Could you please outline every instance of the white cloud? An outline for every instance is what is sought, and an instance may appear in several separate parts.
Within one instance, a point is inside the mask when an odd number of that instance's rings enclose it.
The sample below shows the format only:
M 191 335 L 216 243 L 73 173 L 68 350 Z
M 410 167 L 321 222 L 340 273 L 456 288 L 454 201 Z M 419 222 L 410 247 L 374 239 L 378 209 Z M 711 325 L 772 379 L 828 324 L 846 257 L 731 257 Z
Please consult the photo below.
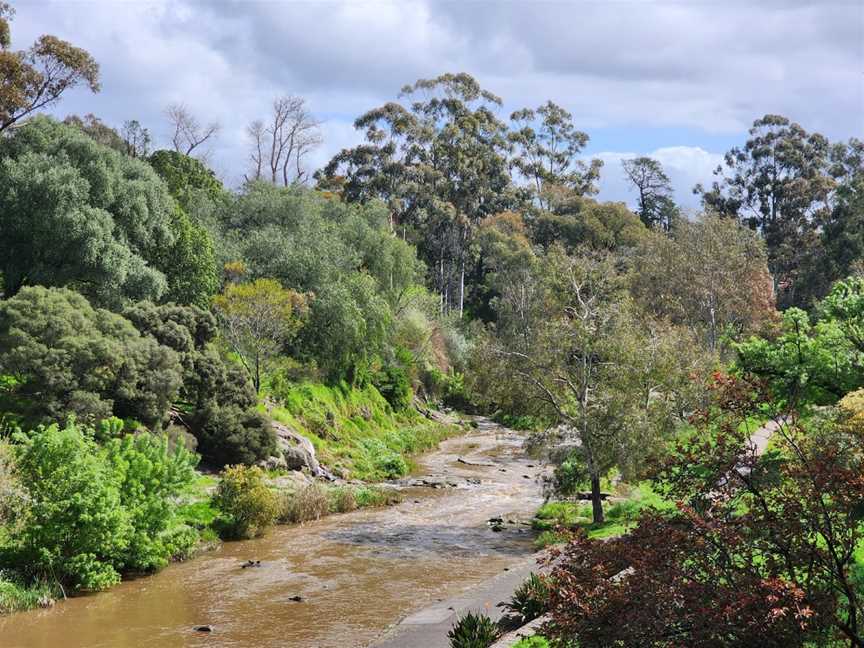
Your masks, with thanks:
M 674 140 L 688 146 L 656 150 L 667 157 L 680 200 L 690 195 L 687 186 L 703 168 L 696 152 L 713 133 L 743 138 L 748 124 L 765 113 L 782 113 L 835 139 L 864 135 L 864 3 L 843 1 L 683 2 L 438 2 L 419 0 L 392 2 L 195 2 L 191 0 L 154 0 L 148 3 L 95 0 L 85 3 L 69 1 L 20 2 L 12 33 L 16 47 L 24 47 L 42 32 L 53 33 L 89 50 L 103 66 L 103 92 L 95 97 L 83 91 L 72 92 L 57 110 L 58 114 L 93 112 L 115 126 L 133 117 L 148 125 L 164 145 L 168 132 L 161 112 L 171 101 L 184 100 L 203 121 L 218 120 L 224 125 L 212 159 L 229 178 L 241 176 L 246 158 L 244 125 L 265 113 L 275 94 L 303 95 L 325 124 L 325 145 L 314 158 L 321 162 L 356 138 L 349 125 L 361 112 L 395 98 L 402 85 L 447 71 L 468 71 L 505 99 L 508 110 L 552 99 L 572 112 L 580 129 L 625 129 L 635 140 L 626 147 L 645 155 L 657 142 L 639 134 L 676 128 L 688 136 Z M 614 173 L 604 181 L 604 191 L 618 192 Z

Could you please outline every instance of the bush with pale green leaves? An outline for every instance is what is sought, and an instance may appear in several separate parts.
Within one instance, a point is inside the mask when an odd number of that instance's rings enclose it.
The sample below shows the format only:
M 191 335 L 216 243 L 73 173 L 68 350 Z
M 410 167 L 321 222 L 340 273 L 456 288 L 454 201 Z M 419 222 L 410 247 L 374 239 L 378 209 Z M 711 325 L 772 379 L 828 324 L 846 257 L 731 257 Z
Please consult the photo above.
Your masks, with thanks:
M 24 490 L 26 506 L 18 512 L 19 519 L 15 534 L 8 537 L 2 551 L 4 567 L 18 569 L 30 577 L 56 579 L 70 590 L 101 590 L 119 582 L 122 573 L 152 571 L 165 565 L 172 556 L 184 553 L 197 541 L 197 535 L 178 520 L 175 498 L 192 481 L 197 458 L 181 447 L 169 451 L 167 439 L 147 433 L 113 438 L 104 445 L 96 443 L 94 430 L 71 423 L 62 428 L 55 425 L 16 435 L 16 443 L 13 447 L 17 477 Z

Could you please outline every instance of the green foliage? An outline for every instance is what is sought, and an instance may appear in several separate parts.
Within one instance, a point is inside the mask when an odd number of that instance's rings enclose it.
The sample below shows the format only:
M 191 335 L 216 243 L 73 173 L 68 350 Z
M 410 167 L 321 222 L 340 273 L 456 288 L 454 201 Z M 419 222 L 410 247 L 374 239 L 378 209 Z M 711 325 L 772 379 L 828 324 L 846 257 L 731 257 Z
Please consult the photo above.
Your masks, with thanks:
M 306 296 L 284 288 L 274 279 L 258 279 L 251 283 L 243 284 L 229 284 L 221 295 L 214 299 L 214 307 L 219 317 L 224 336 L 245 367 L 253 381 L 256 391 L 260 390 L 262 379 L 269 369 L 269 362 L 292 340 L 303 325 L 308 308 Z
M 285 384 L 271 395 L 283 405 L 272 410 L 272 417 L 311 439 L 321 461 L 336 472 L 347 477 L 372 481 L 403 475 L 409 470 L 406 457 L 434 446 L 457 429 L 429 421 L 413 410 L 394 412 L 388 403 L 372 385 L 357 387 L 343 383 L 333 386 L 305 382 L 297 384 Z
M 549 609 L 549 587 L 545 578 L 532 572 L 516 589 L 508 602 L 504 606 L 508 613 L 518 617 L 523 624 L 531 621 L 539 617 Z
M 190 412 L 183 420 L 197 440 L 197 448 L 207 462 L 220 467 L 232 463 L 251 464 L 275 453 L 275 439 L 267 419 L 253 409 L 257 402 L 255 391 L 242 369 L 222 359 L 213 347 L 217 329 L 215 318 L 210 313 L 193 306 L 159 305 L 143 302 L 125 308 L 124 313 L 138 328 L 178 354 L 183 368 L 183 385 L 180 391 L 180 397 Z
M 778 406 L 833 403 L 846 392 L 861 384 L 857 362 L 858 354 L 836 321 L 825 320 L 812 323 L 806 312 L 796 308 L 791 308 L 784 313 L 780 334 L 773 340 L 753 337 L 733 346 L 738 355 L 737 364 L 742 371 L 766 377 L 776 395 Z
M 250 467 L 240 465 L 227 467 L 222 473 L 212 503 L 221 513 L 220 525 L 223 533 L 231 538 L 252 538 L 262 535 L 275 521 L 280 510 L 277 494 L 267 485 L 265 473 L 256 466 Z
M 62 429 L 55 425 L 20 436 L 16 449 L 17 471 L 26 490 L 27 504 L 12 542 L 11 555 L 18 556 L 17 565 L 32 574 L 55 578 L 74 589 L 91 590 L 103 589 L 119 582 L 121 572 L 151 570 L 163 566 L 169 558 L 189 544 L 192 538 L 176 528 L 174 497 L 191 482 L 195 458 L 183 449 L 168 452 L 167 441 L 149 434 L 131 435 L 110 441 L 104 448 L 96 444 L 91 430 L 71 424 Z
M 413 393 L 408 375 L 402 367 L 394 364 L 385 364 L 373 377 L 373 384 L 379 392 L 388 402 L 395 411 L 401 411 L 410 407 L 413 399 Z
M 311 355 L 331 379 L 352 378 L 366 367 L 373 357 L 379 355 L 383 348 L 391 320 L 391 313 L 386 301 L 376 291 L 375 281 L 369 275 L 356 274 L 331 285 L 323 287 L 313 303 L 309 322 L 301 334 L 300 343 L 305 352 Z
M 451 648 L 488 648 L 496 641 L 500 634 L 498 626 L 484 613 L 468 612 L 459 618 L 448 633 Z
M 174 211 L 173 200 L 160 179 L 147 164 L 100 145 L 79 130 L 38 116 L 0 140 L 0 266 L 7 296 L 15 295 L 24 285 L 68 286 L 83 292 L 100 304 L 115 306 L 127 300 L 158 299 L 165 295 L 168 283 L 159 262 L 165 249 L 175 244 L 176 235 L 172 227 Z
M 207 462 L 216 466 L 223 466 L 233 462 L 249 465 L 275 454 L 276 446 L 274 434 L 267 418 L 256 411 L 231 404 L 221 405 L 215 402 L 209 402 L 190 417 L 189 424 L 198 441 L 198 449 Z
M 64 594 L 56 584 L 46 581 L 36 581 L 28 583 L 17 574 L 13 572 L 5 572 L 0 569 L 0 615 L 40 607 L 49 607 Z
M 20 414 L 27 425 L 65 420 L 69 416 L 92 422 L 112 416 L 137 420 L 148 426 L 159 427 L 181 385 L 181 364 L 175 351 L 159 344 L 152 337 L 144 336 L 125 318 L 107 311 L 93 308 L 84 297 L 65 288 L 29 287 L 0 304 L 0 373 L 14 376 L 15 384 L 5 390 L 3 409 Z
M 174 237 L 173 244 L 164 248 L 158 255 L 155 262 L 166 276 L 167 290 L 163 300 L 184 304 L 191 304 L 204 308 L 208 307 L 211 298 L 218 290 L 219 282 L 213 241 L 206 228 L 192 220 L 181 208 L 177 207 L 173 212 L 171 227 Z
M 172 150 L 158 150 L 151 154 L 147 160 L 158 175 L 165 183 L 169 191 L 184 211 L 191 213 L 194 209 L 195 203 L 205 198 L 215 203 L 227 198 L 224 188 L 213 172 L 200 161 L 194 158 Z
M 517 643 L 513 645 L 513 648 L 551 648 L 551 646 L 547 639 L 539 635 L 537 636 L 528 637 L 520 639 Z
M 119 491 L 121 504 L 126 512 L 128 520 L 134 530 L 121 556 L 124 568 L 136 571 L 151 571 L 165 566 L 169 558 L 187 551 L 197 540 L 197 535 L 187 528 L 176 529 L 169 534 L 169 527 L 175 515 L 176 505 L 171 499 L 191 483 L 194 477 L 194 468 L 198 458 L 182 447 L 169 450 L 167 440 L 157 441 L 151 434 L 127 434 L 111 440 L 104 446 L 104 453 Z

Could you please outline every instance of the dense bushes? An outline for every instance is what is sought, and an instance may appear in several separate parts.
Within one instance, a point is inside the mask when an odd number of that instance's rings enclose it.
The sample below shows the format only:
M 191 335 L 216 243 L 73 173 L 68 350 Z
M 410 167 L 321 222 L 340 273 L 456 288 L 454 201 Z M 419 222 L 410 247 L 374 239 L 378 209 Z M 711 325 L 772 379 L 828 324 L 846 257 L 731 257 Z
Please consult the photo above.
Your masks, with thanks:
M 159 426 L 181 385 L 182 371 L 178 355 L 149 336 L 143 336 L 126 318 L 105 310 L 93 308 L 83 296 L 65 288 L 28 287 L 14 297 L 0 303 L 0 374 L 8 374 L 14 378 L 1 395 L 0 409 L 13 412 L 21 417 L 25 425 L 62 421 L 71 415 L 92 422 L 114 415 L 137 420 L 149 426 Z
M 16 532 L 3 548 L 3 561 L 18 567 L 26 565 L 29 577 L 48 576 L 73 589 L 98 590 L 116 583 L 123 571 L 149 571 L 163 566 L 173 555 L 185 551 L 198 536 L 178 523 L 173 499 L 192 480 L 195 457 L 181 447 L 169 452 L 166 440 L 149 434 L 127 435 L 101 446 L 95 442 L 93 429 L 70 424 L 63 428 L 54 425 L 20 436 L 15 452 L 18 475 L 26 496 L 26 506 L 16 512 Z
M 240 369 L 222 359 L 214 347 L 217 330 L 213 315 L 195 307 L 138 303 L 127 306 L 121 315 L 92 307 L 83 296 L 64 288 L 27 287 L 0 305 L 0 374 L 11 376 L 0 385 L 0 410 L 10 413 L 24 426 L 64 421 L 72 415 L 89 424 L 113 416 L 136 421 L 154 430 L 160 430 L 170 421 L 172 405 L 181 411 L 176 421 L 198 438 L 198 448 L 206 460 L 219 466 L 228 463 L 253 463 L 275 452 L 275 440 L 267 420 L 254 409 L 258 398 Z

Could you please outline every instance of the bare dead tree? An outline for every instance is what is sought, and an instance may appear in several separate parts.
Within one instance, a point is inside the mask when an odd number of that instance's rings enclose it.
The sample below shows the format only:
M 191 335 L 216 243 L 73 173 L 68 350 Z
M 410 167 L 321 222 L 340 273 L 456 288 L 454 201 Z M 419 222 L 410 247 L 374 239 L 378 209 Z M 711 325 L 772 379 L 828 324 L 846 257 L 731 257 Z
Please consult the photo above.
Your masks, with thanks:
M 321 141 L 318 122 L 309 111 L 303 98 L 294 96 L 282 96 L 273 100 L 271 117 L 266 123 L 260 120 L 253 121 L 246 129 L 251 142 L 250 158 L 252 165 L 251 174 L 254 179 L 261 179 L 267 171 L 270 181 L 275 184 L 280 182 L 285 186 L 306 181 L 307 172 L 303 167 L 303 160 Z
M 252 143 L 252 150 L 250 154 L 250 159 L 252 167 L 252 175 L 251 179 L 258 180 L 262 179 L 263 167 L 265 160 L 265 153 L 264 149 L 265 143 L 265 128 L 262 120 L 255 120 L 248 125 L 247 130 L 247 135 L 250 139 Z M 250 180 L 248 173 L 245 179 Z
M 217 135 L 221 126 L 215 122 L 202 126 L 196 117 L 189 111 L 188 107 L 181 103 L 170 104 L 166 111 L 166 115 L 173 128 L 172 143 L 176 152 L 190 155 L 203 144 Z

